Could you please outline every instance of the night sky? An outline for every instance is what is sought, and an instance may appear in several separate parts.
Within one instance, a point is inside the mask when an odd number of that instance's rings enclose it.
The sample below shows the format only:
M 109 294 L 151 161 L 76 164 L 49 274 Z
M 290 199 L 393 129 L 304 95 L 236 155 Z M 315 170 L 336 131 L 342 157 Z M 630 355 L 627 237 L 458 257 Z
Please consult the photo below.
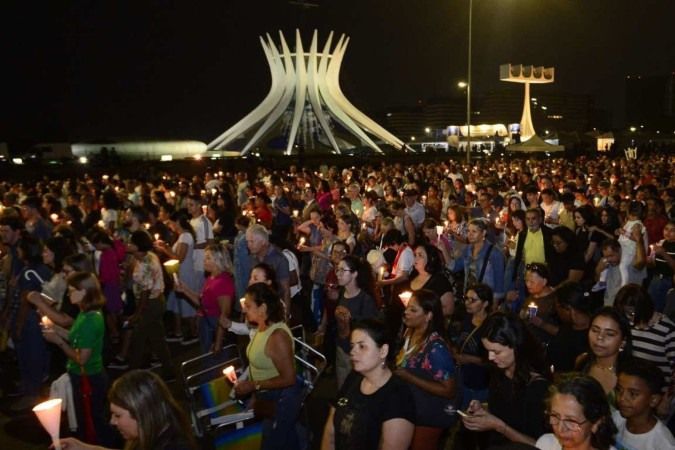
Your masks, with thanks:
M 4 80 L 1 98 L 0 141 L 16 142 L 109 139 L 195 139 L 208 142 L 249 112 L 263 99 L 269 88 L 269 71 L 257 37 L 269 31 L 278 42 L 278 29 L 292 39 L 295 28 L 300 28 L 307 47 L 314 27 L 319 30 L 320 48 L 331 29 L 352 37 L 341 70 L 341 83 L 346 96 L 358 107 L 373 116 L 390 106 L 409 105 L 432 96 L 456 95 L 456 82 L 466 78 L 467 24 L 468 0 L 316 0 L 320 8 L 303 9 L 284 0 L 254 1 L 216 1 L 108 2 L 83 1 L 1 2 Z M 623 81 L 626 74 L 655 74 L 675 71 L 675 1 L 665 0 L 474 0 L 474 93 L 478 95 L 499 86 L 498 66 L 508 62 L 556 67 L 556 84 L 533 88 L 533 95 L 544 90 L 592 95 L 597 106 L 613 112 L 615 126 L 623 121 Z

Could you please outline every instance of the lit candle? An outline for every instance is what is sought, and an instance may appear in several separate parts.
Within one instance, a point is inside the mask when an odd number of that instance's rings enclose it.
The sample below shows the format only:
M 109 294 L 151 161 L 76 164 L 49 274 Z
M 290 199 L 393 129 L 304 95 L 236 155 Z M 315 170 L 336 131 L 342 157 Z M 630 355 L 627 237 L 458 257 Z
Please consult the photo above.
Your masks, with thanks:
M 61 450 L 59 438 L 61 412 L 62 408 L 62 399 L 56 398 L 41 403 L 35 406 L 33 409 L 41 424 L 50 436 L 55 450 Z
M 230 382 L 234 384 L 237 382 L 237 375 L 235 370 L 233 366 L 227 366 L 223 371 L 223 373 Z
M 533 302 L 531 302 L 528 306 L 527 313 L 528 311 L 528 316 L 530 319 L 536 316 L 537 316 L 538 306 Z
M 57 222 L 59 218 L 58 214 L 54 213 L 53 212 L 50 216 L 50 219 L 55 223 Z
M 176 259 L 170 259 L 163 263 L 163 265 L 168 274 L 177 274 L 179 271 L 180 265 L 180 261 Z
M 301 237 L 299 241 L 299 246 L 300 246 L 304 245 L 306 240 L 305 237 Z
M 169 193 L 170 197 L 175 198 L 176 196 L 176 195 L 175 191 L 170 191 Z
M 150 227 L 150 224 L 148 223 L 144 223 L 144 226 L 147 231 Z
M 155 240 L 159 240 L 160 235 L 158 234 L 160 233 L 155 233 L 154 236 Z
M 311 187 L 310 183 L 305 183 L 305 188 L 310 188 Z
M 245 297 L 243 297 L 239 299 L 240 305 L 242 309 L 242 311 L 245 307 Z
M 102 178 L 105 182 L 106 181 L 109 179 L 109 176 L 105 174 L 103 176 L 102 174 Z
M 384 278 L 385 267 L 383 266 L 382 265 L 379 269 L 379 280 L 383 280 Z
M 99 220 L 97 223 L 97 225 L 101 228 L 105 228 L 105 222 L 103 220 Z
M 407 306 L 413 294 L 409 291 L 406 291 L 399 294 L 399 297 L 405 307 L 407 308 Z
M 53 322 L 46 316 L 42 316 L 41 321 L 42 324 L 44 328 L 50 328 L 53 326 Z
M 299 214 L 299 210 L 296 209 L 295 211 L 294 209 L 292 213 L 294 218 L 298 218 Z
M 218 190 L 214 188 L 212 190 L 211 188 L 211 193 L 214 197 L 216 195 L 218 191 L 216 191 Z

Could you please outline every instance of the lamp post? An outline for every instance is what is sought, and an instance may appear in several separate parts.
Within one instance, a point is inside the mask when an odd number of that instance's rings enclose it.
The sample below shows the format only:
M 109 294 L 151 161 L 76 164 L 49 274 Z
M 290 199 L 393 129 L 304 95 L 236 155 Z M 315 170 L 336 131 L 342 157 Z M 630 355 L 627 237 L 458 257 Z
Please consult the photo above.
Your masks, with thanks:
M 469 21 L 468 28 L 468 52 L 467 75 L 467 84 L 466 88 L 467 98 L 467 141 L 466 152 L 467 164 L 470 165 L 471 141 L 471 135 L 470 131 L 471 121 L 471 95 L 472 81 L 471 77 L 472 69 L 472 8 L 473 0 L 469 0 L 469 10 L 468 17 Z

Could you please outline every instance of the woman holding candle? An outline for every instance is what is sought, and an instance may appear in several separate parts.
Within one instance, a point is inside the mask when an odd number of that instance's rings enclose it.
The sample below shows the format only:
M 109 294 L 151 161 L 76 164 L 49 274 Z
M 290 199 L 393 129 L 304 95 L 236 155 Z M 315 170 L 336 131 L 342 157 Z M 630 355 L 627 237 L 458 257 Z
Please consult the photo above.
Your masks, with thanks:
M 76 272 L 67 277 L 68 293 L 71 303 L 79 307 L 80 312 L 68 330 L 55 325 L 46 327 L 43 332 L 43 338 L 59 347 L 68 358 L 67 368 L 73 390 L 80 437 L 84 437 L 87 420 L 91 416 L 95 432 L 96 443 L 110 443 L 110 433 L 104 416 L 106 391 L 108 379 L 103 367 L 102 352 L 105 325 L 101 309 L 105 302 L 98 280 L 92 273 Z M 88 384 L 92 390 L 89 394 L 85 388 Z
M 336 342 L 337 346 L 336 355 L 336 373 L 338 388 L 342 385 L 352 369 L 349 359 L 350 346 L 349 339 L 352 324 L 356 321 L 375 317 L 379 313 L 372 292 L 373 286 L 372 271 L 370 266 L 354 256 L 346 256 L 339 261 L 335 270 L 337 278 L 337 283 L 342 289 L 338 298 L 335 313 L 337 332 Z
M 132 287 L 137 304 L 135 312 L 128 320 L 129 324 L 134 325 L 130 347 L 130 359 L 129 364 L 131 368 L 140 368 L 147 351 L 152 351 L 160 360 L 165 379 L 171 379 L 175 378 L 169 350 L 165 341 L 165 333 L 163 321 L 163 314 L 165 309 L 164 290 L 164 280 L 161 264 L 157 256 L 153 251 L 153 241 L 146 231 L 137 230 L 132 233 L 127 248 L 128 253 L 132 255 L 131 273 Z
M 293 341 L 291 332 L 285 323 L 282 303 L 277 293 L 264 283 L 257 283 L 247 288 L 244 304 L 244 310 L 247 320 L 258 324 L 258 330 L 247 347 L 247 355 L 250 365 L 250 379 L 237 382 L 234 388 L 237 395 L 241 397 L 254 393 L 254 409 L 263 420 L 262 449 L 299 449 L 298 437 L 295 430 L 296 421 L 301 405 L 301 382 L 296 379 Z
M 415 450 L 431 448 L 436 448 L 444 429 L 451 425 L 452 419 L 444 410 L 449 406 L 453 406 L 451 401 L 455 395 L 455 365 L 446 342 L 443 338 L 444 326 L 443 314 L 439 297 L 431 290 L 422 289 L 414 292 L 405 309 L 403 322 L 406 327 L 403 337 L 405 343 L 395 359 L 397 367 L 395 374 L 411 385 L 415 402 L 416 415 L 415 428 L 411 449 Z
M 494 369 L 491 377 L 488 398 L 489 411 L 479 401 L 473 400 L 467 410 L 467 414 L 462 420 L 467 429 L 474 431 L 489 431 L 487 438 L 490 445 L 497 445 L 513 442 L 533 445 L 537 437 L 543 435 L 546 409 L 544 401 L 549 385 L 539 344 L 527 328 L 524 322 L 514 315 L 499 313 L 495 313 L 486 320 L 481 341 L 488 353 L 488 358 L 493 364 Z
M 175 400 L 163 380 L 151 371 L 135 370 L 125 374 L 114 382 L 108 395 L 111 415 L 110 423 L 117 428 L 125 441 L 124 449 L 183 450 L 196 450 L 198 447 L 193 435 L 189 420 L 179 403 Z M 73 438 L 63 438 L 60 443 L 63 450 L 107 450 L 102 447 L 90 445 Z
M 429 244 L 425 244 L 416 246 L 414 253 L 414 271 L 408 285 L 412 291 L 418 291 L 424 289 L 432 291 L 439 297 L 443 310 L 444 316 L 448 317 L 452 315 L 454 311 L 454 296 L 452 291 L 453 287 L 451 283 L 442 271 L 443 267 L 443 262 L 441 253 L 436 246 Z
M 201 352 L 218 351 L 224 346 L 224 329 L 218 325 L 219 321 L 223 321 L 230 318 L 234 309 L 234 301 L 235 289 L 232 275 L 233 269 L 228 250 L 225 245 L 220 243 L 208 245 L 205 252 L 204 267 L 209 274 L 200 293 L 193 290 L 180 279 L 174 289 L 186 296 L 191 302 L 200 306 L 198 325 Z
M 198 290 L 202 283 L 198 279 L 198 275 L 194 268 L 193 259 L 193 252 L 195 245 L 195 233 L 190 221 L 190 217 L 184 209 L 172 214 L 167 224 L 170 230 L 178 237 L 172 246 L 162 240 L 155 240 L 154 247 L 158 253 L 164 255 L 170 259 L 179 261 L 179 267 L 177 275 L 182 285 L 192 291 Z M 167 309 L 173 313 L 174 320 L 173 324 L 174 328 L 173 332 L 166 337 L 167 342 L 180 342 L 185 345 L 193 343 L 198 334 L 196 305 L 190 299 L 183 295 L 181 296 L 179 291 L 174 285 L 174 290 L 169 294 L 167 302 Z M 183 319 L 188 323 L 190 335 L 183 338 L 182 325 Z
M 550 276 L 549 271 L 546 265 L 542 263 L 532 263 L 526 265 L 525 278 L 525 283 L 529 294 L 524 303 L 520 312 L 520 317 L 527 322 L 529 328 L 542 344 L 548 345 L 552 337 L 558 333 L 560 322 L 556 310 L 556 292 L 548 283 Z

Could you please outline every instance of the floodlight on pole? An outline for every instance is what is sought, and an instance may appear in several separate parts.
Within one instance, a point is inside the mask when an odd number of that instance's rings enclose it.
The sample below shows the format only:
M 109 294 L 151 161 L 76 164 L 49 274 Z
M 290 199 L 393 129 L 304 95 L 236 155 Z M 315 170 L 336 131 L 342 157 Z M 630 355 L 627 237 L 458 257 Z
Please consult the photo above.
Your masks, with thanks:
M 467 75 L 466 89 L 467 93 L 467 137 L 466 156 L 467 164 L 470 164 L 471 140 L 471 85 L 472 63 L 472 10 L 473 0 L 469 0 L 468 27 L 468 52 Z

